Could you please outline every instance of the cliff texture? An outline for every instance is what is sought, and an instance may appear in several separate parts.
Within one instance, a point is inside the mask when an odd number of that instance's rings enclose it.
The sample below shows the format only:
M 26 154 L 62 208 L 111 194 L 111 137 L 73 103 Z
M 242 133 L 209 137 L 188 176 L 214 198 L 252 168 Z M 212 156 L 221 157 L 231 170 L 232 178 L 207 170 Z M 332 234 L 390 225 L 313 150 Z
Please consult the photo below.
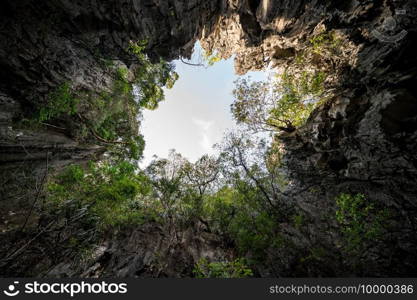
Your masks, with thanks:
M 87 144 L 76 140 L 73 133 L 79 121 L 76 117 L 68 118 L 54 124 L 44 124 L 40 129 L 21 121 L 29 118 L 37 108 L 47 105 L 49 95 L 58 87 L 64 83 L 69 83 L 71 89 L 79 93 L 97 93 L 110 91 L 114 78 L 106 65 L 113 64 L 131 67 L 135 59 L 128 50 L 131 41 L 146 41 L 148 55 L 157 61 L 162 57 L 169 60 L 182 56 L 186 57 L 190 55 L 201 28 L 214 17 L 217 10 L 217 1 L 77 1 L 3 1 L 0 5 L 0 12 L 2 20 L 0 27 L 0 156 L 0 191 L 2 198 L 0 205 L 2 211 L 12 211 L 17 224 L 24 218 L 24 210 L 37 191 L 32 188 L 35 179 L 44 177 L 46 167 L 59 169 L 70 163 L 97 158 L 105 151 L 104 145 L 97 142 Z M 24 185 L 29 189 L 15 188 Z
M 225 59 L 235 55 L 235 67 L 238 74 L 271 66 L 275 68 L 289 67 L 300 54 L 306 56 L 305 67 L 319 68 L 331 74 L 326 84 L 332 91 L 326 104 L 312 113 L 306 125 L 292 133 L 278 136 L 285 146 L 285 161 L 292 184 L 287 200 L 293 202 L 307 222 L 300 231 L 288 223 L 281 224 L 285 236 L 292 241 L 292 247 L 270 255 L 269 264 L 259 267 L 258 274 L 262 276 L 342 276 L 353 275 L 376 276 L 415 276 L 417 272 L 416 248 L 417 202 L 417 96 L 416 21 L 417 9 L 415 1 L 303 1 L 271 0 L 175 1 L 140 0 L 106 1 L 2 1 L 0 29 L 0 167 L 2 224 L 0 228 L 5 232 L 20 226 L 29 207 L 38 190 L 29 191 L 17 187 L 41 185 L 46 166 L 58 168 L 71 162 L 90 159 L 101 155 L 104 150 L 101 144 L 82 144 L 72 138 L 66 130 L 77 120 L 41 129 L 21 127 L 14 125 L 36 106 L 46 102 L 48 92 L 67 80 L 75 90 L 107 90 L 112 82 L 102 65 L 109 59 L 130 67 L 131 57 L 127 51 L 130 41 L 147 40 L 147 52 L 153 60 L 189 57 L 196 39 L 200 39 L 203 48 Z M 166 237 L 156 233 L 163 241 L 135 232 L 107 241 L 91 266 L 81 271 L 70 270 L 68 266 L 49 261 L 49 276 L 75 275 L 92 276 L 110 275 L 125 276 L 185 276 L 191 274 L 188 266 L 204 254 L 195 250 L 206 247 L 213 257 L 216 246 L 211 245 L 217 238 L 209 238 L 200 244 L 186 242 L 191 248 L 162 255 L 166 258 L 177 253 L 184 260 L 167 263 L 163 268 L 152 269 L 152 261 L 158 249 L 168 249 Z M 341 251 L 341 237 L 334 217 L 336 196 L 342 193 L 364 193 L 391 211 L 389 220 L 390 232 L 382 242 L 369 245 L 366 251 L 354 257 L 333 254 Z M 335 46 L 330 38 L 321 53 L 309 52 L 314 38 L 330 31 L 340 42 Z M 300 267 L 300 260 L 311 259 L 307 267 Z M 121 250 L 121 239 L 128 242 L 126 252 Z M 30 274 L 29 270 L 16 269 L 16 274 Z M 34 274 L 45 274 L 45 270 L 34 269 Z M 334 51 L 331 58 L 326 51 Z M 148 232 L 159 230 L 149 227 Z
M 276 255 L 273 264 L 280 265 L 278 272 L 264 275 L 295 275 L 300 260 L 313 257 L 316 262 L 311 269 L 300 269 L 300 274 L 319 275 L 326 272 L 335 275 L 354 273 L 364 275 L 413 275 L 416 270 L 415 250 L 416 206 L 416 156 L 414 150 L 416 143 L 416 61 L 412 53 L 416 46 L 416 24 L 413 18 L 416 12 L 416 4 L 410 1 L 332 1 L 264 1 L 231 2 L 209 33 L 203 33 L 202 45 L 209 51 L 218 53 L 223 59 L 235 55 L 235 71 L 240 74 L 270 66 L 277 68 L 291 68 L 300 54 L 307 57 L 303 62 L 306 68 L 320 69 L 332 74 L 325 84 L 333 91 L 327 104 L 315 111 L 305 126 L 290 134 L 283 134 L 278 138 L 285 143 L 286 152 L 285 159 L 293 185 L 288 201 L 295 201 L 296 205 L 309 221 L 301 234 L 290 226 L 286 229 L 289 238 L 295 242 L 296 254 L 292 255 L 285 251 Z M 352 258 L 353 253 L 346 252 L 344 259 L 308 253 L 320 249 L 326 254 L 341 248 L 334 216 L 336 196 L 341 193 L 368 193 L 372 199 L 393 211 L 391 218 L 387 221 L 392 231 L 382 244 L 373 244 L 356 258 Z M 334 51 L 315 54 L 309 57 L 308 50 L 322 31 L 334 33 Z M 332 266 L 319 264 L 332 261 Z M 337 47 L 337 38 L 342 41 Z

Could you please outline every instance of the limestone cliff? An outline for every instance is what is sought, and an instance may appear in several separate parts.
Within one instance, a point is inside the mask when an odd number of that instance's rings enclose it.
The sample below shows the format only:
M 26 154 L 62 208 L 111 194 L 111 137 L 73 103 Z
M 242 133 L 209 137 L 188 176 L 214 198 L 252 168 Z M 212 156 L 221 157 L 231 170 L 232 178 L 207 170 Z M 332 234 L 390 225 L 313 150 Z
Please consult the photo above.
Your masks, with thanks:
M 216 51 L 223 59 L 235 55 L 235 67 L 238 74 L 271 66 L 277 68 L 290 65 L 297 55 L 311 47 L 311 40 L 322 32 L 332 32 L 343 40 L 343 46 L 334 59 L 317 55 L 307 62 L 314 67 L 321 67 L 333 75 L 326 84 L 332 91 L 331 99 L 311 115 L 306 125 L 292 133 L 279 136 L 286 148 L 285 161 L 292 184 L 287 197 L 307 219 L 307 224 L 301 231 L 286 223 L 280 225 L 295 247 L 272 254 L 267 265 L 258 267 L 259 276 L 415 276 L 417 272 L 416 250 L 417 202 L 417 93 L 415 49 L 417 45 L 416 2 L 411 0 L 345 1 L 264 0 L 174 1 L 143 0 L 103 1 L 3 1 L 0 5 L 0 152 L 1 208 L 3 212 L 18 212 L 11 222 L 19 226 L 27 210 L 28 200 L 15 192 L 22 180 L 40 182 L 47 164 L 58 168 L 72 161 L 86 160 L 103 153 L 102 145 L 81 145 L 64 131 L 77 120 L 68 120 L 63 129 L 51 127 L 46 129 L 15 128 L 13 122 L 23 118 L 36 105 L 45 103 L 47 93 L 64 81 L 69 81 L 75 90 L 107 90 L 112 81 L 103 67 L 103 59 L 114 60 L 129 67 L 132 59 L 126 51 L 130 40 L 148 40 L 146 52 L 155 60 L 162 57 L 168 60 L 190 56 L 195 40 L 200 39 L 203 47 L 210 52 Z M 151 270 L 156 249 L 169 248 L 164 237 L 152 239 L 134 231 L 129 235 L 105 242 L 95 264 L 77 273 L 65 265 L 50 262 L 51 276 L 72 275 L 97 276 L 110 274 L 120 276 L 160 276 L 162 271 L 166 276 L 188 276 L 190 267 L 186 265 L 193 262 L 204 252 L 216 257 L 216 237 L 195 243 L 194 233 L 181 233 L 176 245 L 190 244 L 190 248 L 181 252 L 182 261 L 170 262 L 156 272 Z M 342 192 L 359 193 L 365 191 L 375 200 L 394 211 L 390 221 L 391 233 L 383 243 L 372 245 L 356 263 L 332 254 L 340 249 L 340 236 L 334 219 L 335 197 Z M 324 249 L 326 255 L 318 257 L 306 268 L 299 268 L 300 259 L 311 256 L 310 249 Z M 136 235 L 150 239 L 148 245 L 132 242 Z M 120 238 L 129 241 L 126 250 L 134 254 L 122 253 Z M 18 269 L 17 274 L 32 274 L 27 270 Z M 352 268 L 358 261 L 366 266 Z M 176 270 L 175 264 L 185 264 Z M 149 228 L 149 233 L 159 229 Z M 116 263 L 120 256 L 123 263 Z M 34 273 L 45 274 L 36 269 Z
M 113 82 L 113 78 L 106 67 L 108 63 L 130 66 L 134 60 L 128 50 L 129 42 L 147 40 L 147 53 L 157 61 L 161 57 L 169 60 L 182 56 L 186 57 L 190 55 L 201 28 L 214 17 L 217 11 L 216 1 L 108 1 L 100 3 L 96 1 L 16 1 L 3 1 L 0 5 L 0 12 L 2 20 L 0 27 L 0 148 L 1 157 L 0 192 L 3 198 L 0 205 L 3 211 L 14 211 L 17 224 L 21 222 L 28 199 L 34 195 L 24 189 L 17 189 L 21 192 L 16 195 L 16 186 L 33 186 L 33 178 L 43 178 L 46 166 L 59 168 L 75 161 L 79 162 L 100 156 L 104 151 L 103 143 L 87 144 L 75 140 L 72 131 L 79 121 L 77 118 L 68 118 L 57 124 L 50 124 L 35 130 L 30 126 L 18 126 L 19 121 L 26 118 L 38 107 L 48 103 L 47 95 L 62 83 L 69 82 L 72 90 L 79 92 L 93 91 L 98 93 L 109 90 Z
M 295 231 L 289 227 L 288 235 L 297 242 L 300 249 L 322 248 L 327 249 L 338 249 L 338 239 L 334 234 L 335 223 L 330 220 L 335 208 L 334 197 L 342 192 L 368 192 L 374 200 L 396 211 L 393 221 L 393 232 L 384 245 L 374 245 L 362 258 L 362 263 L 373 261 L 361 270 L 365 275 L 384 275 L 389 268 L 390 274 L 405 275 L 415 274 L 415 262 L 416 194 L 415 184 L 417 177 L 415 148 L 416 142 L 417 100 L 415 92 L 416 78 L 416 60 L 411 53 L 416 46 L 416 24 L 413 18 L 416 12 L 416 4 L 411 1 L 346 1 L 342 3 L 313 1 L 240 1 L 227 7 L 212 31 L 203 35 L 202 46 L 211 51 L 217 50 L 224 59 L 235 53 L 235 66 L 237 73 L 244 73 L 249 70 L 261 69 L 268 65 L 275 67 L 290 66 L 297 54 L 309 47 L 309 41 L 323 28 L 345 37 L 341 51 L 331 63 L 325 59 L 309 61 L 335 74 L 328 86 L 335 89 L 332 99 L 323 107 L 313 113 L 306 126 L 294 133 L 280 136 L 286 147 L 286 162 L 292 178 L 296 179 L 288 201 L 294 201 L 312 222 L 301 236 L 295 236 Z M 294 275 L 294 264 L 300 256 L 291 260 L 281 259 L 281 274 Z M 333 261 L 332 272 L 337 275 L 343 268 L 345 261 Z M 313 276 L 330 270 L 328 266 L 323 266 L 324 270 L 308 270 Z M 285 252 L 279 255 L 287 257 Z

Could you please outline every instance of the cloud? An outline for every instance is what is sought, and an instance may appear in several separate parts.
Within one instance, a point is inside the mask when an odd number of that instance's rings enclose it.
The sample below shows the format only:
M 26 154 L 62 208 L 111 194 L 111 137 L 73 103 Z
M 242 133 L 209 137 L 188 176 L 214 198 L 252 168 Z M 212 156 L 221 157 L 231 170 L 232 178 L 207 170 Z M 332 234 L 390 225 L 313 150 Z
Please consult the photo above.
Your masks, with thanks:
M 200 144 L 200 146 L 208 152 L 211 151 L 212 146 L 212 142 L 210 140 L 209 136 L 207 134 L 203 134 L 202 139 L 199 144 Z
M 214 121 L 207 121 L 200 119 L 192 118 L 193 123 L 199 127 L 204 131 L 208 131 L 212 125 L 213 125 Z
M 198 127 L 200 132 L 201 138 L 199 144 L 206 152 L 210 152 L 212 150 L 212 146 L 213 144 L 210 138 L 210 130 L 214 123 L 214 121 L 208 121 L 200 119 L 192 118 L 193 123 Z

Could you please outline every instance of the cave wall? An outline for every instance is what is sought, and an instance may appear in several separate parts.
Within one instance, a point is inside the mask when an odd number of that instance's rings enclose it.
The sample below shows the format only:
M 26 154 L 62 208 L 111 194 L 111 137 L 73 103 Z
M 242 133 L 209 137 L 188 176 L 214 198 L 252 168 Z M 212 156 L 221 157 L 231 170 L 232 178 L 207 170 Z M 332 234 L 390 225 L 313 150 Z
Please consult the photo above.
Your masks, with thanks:
M 308 220 L 304 228 L 297 231 L 292 224 L 281 224 L 286 236 L 295 244 L 295 248 L 271 255 L 271 262 L 279 271 L 266 270 L 263 276 L 319 276 L 324 273 L 333 276 L 344 276 L 353 274 L 365 276 L 414 276 L 416 272 L 415 250 L 417 245 L 416 234 L 417 175 L 415 150 L 417 139 L 416 124 L 417 108 L 416 79 L 417 61 L 412 53 L 416 46 L 416 22 L 413 18 L 417 12 L 414 1 L 265 1 L 232 1 L 209 33 L 203 33 L 202 46 L 209 51 L 216 51 L 223 59 L 235 55 L 235 73 L 243 74 L 250 70 L 259 70 L 268 67 L 284 69 L 290 65 L 296 55 L 308 47 L 311 40 L 320 30 L 331 31 L 344 38 L 342 53 L 329 61 L 319 61 L 325 71 L 334 74 L 328 85 L 335 90 L 330 100 L 311 115 L 306 125 L 292 133 L 284 133 L 278 137 L 285 146 L 285 164 L 292 182 L 288 198 Z M 352 258 L 332 257 L 331 253 L 340 251 L 340 234 L 335 217 L 335 198 L 342 193 L 363 193 L 372 201 L 393 211 L 389 225 L 392 231 L 383 243 L 371 245 L 355 263 Z M 299 261 L 311 256 L 310 249 L 321 249 L 331 255 L 315 258 L 316 263 L 305 269 L 299 269 Z M 353 264 L 360 265 L 355 268 L 345 267 Z M 381 38 L 381 34 L 385 34 L 387 38 Z
M 81 93 L 85 91 L 105 92 L 111 89 L 114 78 L 104 66 L 109 62 L 130 67 L 135 59 L 127 50 L 131 41 L 146 41 L 148 55 L 155 60 L 162 58 L 171 60 L 180 56 L 189 57 L 203 24 L 209 23 L 217 11 L 217 1 L 50 1 L 20 1 L 1 1 L 0 7 L 0 129 L 0 209 L 5 212 L 12 212 L 13 218 L 2 216 L 3 221 L 9 224 L 5 227 L 17 226 L 26 215 L 25 211 L 37 193 L 37 186 L 47 172 L 51 172 L 71 163 L 98 159 L 106 149 L 102 144 L 83 144 L 73 138 L 71 130 L 77 122 L 77 118 L 68 118 L 62 123 L 35 129 L 31 124 L 22 126 L 18 123 L 27 118 L 38 107 L 46 104 L 50 93 L 64 83 L 69 83 L 71 90 Z
M 308 223 L 302 231 L 296 231 L 291 224 L 281 223 L 282 228 L 298 249 L 325 248 L 329 253 L 338 251 L 340 239 L 334 218 L 335 198 L 339 193 L 365 193 L 374 200 L 394 210 L 392 234 L 385 243 L 373 245 L 361 260 L 375 263 L 356 271 L 345 267 L 350 264 L 339 257 L 326 257 L 315 269 L 297 270 L 295 266 L 303 254 L 286 249 L 270 258 L 274 268 L 262 267 L 257 272 L 262 276 L 319 276 L 323 275 L 415 276 L 417 265 L 416 256 L 417 157 L 415 152 L 417 141 L 417 105 L 416 58 L 413 51 L 416 47 L 416 1 L 306 1 L 272 0 L 166 1 L 150 0 L 96 1 L 40 1 L 21 0 L 1 2 L 0 43 L 0 177 L 2 184 L 0 206 L 2 210 L 23 216 L 28 204 L 14 193 L 22 177 L 37 181 L 41 178 L 47 164 L 58 168 L 70 162 L 86 160 L 102 155 L 103 148 L 98 145 L 80 145 L 64 132 L 57 130 L 15 129 L 12 123 L 20 119 L 38 103 L 45 103 L 45 94 L 64 81 L 69 81 L 74 89 L 107 90 L 112 80 L 102 69 L 101 58 L 110 58 L 128 66 L 131 59 L 126 51 L 130 40 L 148 40 L 147 53 L 154 59 L 162 57 L 168 60 L 190 56 L 195 41 L 199 38 L 204 49 L 217 52 L 223 59 L 235 55 L 235 68 L 238 75 L 270 66 L 278 68 L 290 62 L 296 52 L 306 47 L 318 29 L 334 30 L 345 37 L 347 50 L 343 57 L 343 67 L 333 80 L 337 85 L 333 98 L 313 113 L 305 126 L 290 134 L 284 134 L 279 137 L 285 145 L 286 153 L 285 159 L 292 186 L 288 199 L 307 217 Z M 99 274 L 109 274 L 121 276 L 135 276 L 134 268 L 125 273 L 108 262 L 122 255 L 116 248 L 108 247 L 106 260 L 97 260 L 99 270 L 108 270 Z M 394 41 L 382 41 L 373 30 L 378 30 L 389 36 L 396 36 L 405 30 L 406 36 Z M 398 23 L 389 30 L 384 22 L 393 16 Z M 143 252 L 140 259 L 135 254 L 123 260 L 143 261 Z M 14 223 L 22 222 L 22 217 L 15 217 Z M 405 14 L 397 14 L 396 9 L 404 10 Z M 172 277 L 175 271 L 166 271 Z
M 2 140 L 13 138 L 25 141 L 25 146 L 31 147 L 30 133 L 10 131 L 6 124 L 22 118 L 33 110 L 36 104 L 46 104 L 46 94 L 64 82 L 70 82 L 72 90 L 81 91 L 85 90 L 104 91 L 109 89 L 113 80 L 103 66 L 106 60 L 130 66 L 134 58 L 127 51 L 130 41 L 146 41 L 148 55 L 157 61 L 161 57 L 169 61 L 180 56 L 186 57 L 190 56 L 195 41 L 203 24 L 210 22 L 217 10 L 217 1 L 108 1 L 104 2 L 90 1 L 3 1 L 0 5 L 1 22 L 0 26 L 0 75 Z M 19 147 L 7 150 L 8 145 L 2 145 L 2 162 L 18 160 Z M 46 138 L 38 139 L 47 147 L 55 142 L 56 136 L 51 136 L 50 141 Z M 33 148 L 40 147 L 37 142 L 33 141 Z M 21 159 L 27 158 L 25 153 L 21 153 Z

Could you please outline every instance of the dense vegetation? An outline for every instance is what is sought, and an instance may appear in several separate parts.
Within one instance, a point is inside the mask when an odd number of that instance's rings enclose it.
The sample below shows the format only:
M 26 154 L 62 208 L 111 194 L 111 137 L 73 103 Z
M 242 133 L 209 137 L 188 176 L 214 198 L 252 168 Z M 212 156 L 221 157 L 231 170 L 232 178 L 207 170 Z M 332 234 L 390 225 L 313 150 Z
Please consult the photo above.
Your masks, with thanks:
M 303 125 L 313 110 L 326 100 L 326 73 L 318 69 L 308 70 L 290 68 L 266 82 L 253 82 L 244 78 L 237 80 L 234 92 L 235 101 L 231 109 L 236 120 L 242 127 L 242 132 L 229 133 L 217 147 L 218 156 L 203 156 L 192 164 L 173 150 L 168 158 L 155 158 L 145 169 L 140 169 L 137 162 L 142 156 L 144 141 L 139 132 L 140 115 L 143 109 L 155 109 L 164 98 L 163 87 L 171 88 L 178 77 L 173 65 L 165 62 L 151 63 L 143 51 L 145 43 L 131 43 L 129 50 L 138 60 L 132 68 L 112 63 L 105 64 L 114 75 L 113 85 L 107 92 L 73 91 L 70 84 L 65 83 L 49 94 L 47 105 L 41 107 L 34 118 L 39 124 L 57 126 L 67 118 L 78 118 L 80 125 L 71 132 L 81 141 L 98 143 L 105 146 L 107 155 L 94 162 L 81 165 L 72 165 L 48 178 L 43 216 L 46 220 L 58 217 L 73 221 L 74 216 L 87 234 L 82 237 L 75 235 L 66 240 L 67 246 L 79 254 L 93 247 L 96 240 L 107 232 L 153 222 L 167 228 L 183 229 L 195 226 L 219 236 L 233 248 L 233 260 L 211 261 L 203 258 L 194 266 L 194 277 L 253 277 L 252 267 L 280 259 L 280 254 L 297 250 L 302 254 L 296 267 L 304 275 L 311 266 L 317 266 L 327 254 L 321 246 L 308 250 L 293 244 L 285 233 L 289 226 L 301 233 L 308 224 L 308 217 L 301 211 L 296 211 L 295 205 L 286 192 L 289 184 L 282 161 L 284 150 L 276 136 L 272 141 L 244 134 L 249 131 L 256 133 L 271 132 L 293 132 Z M 360 253 L 368 243 L 380 239 L 389 214 L 366 202 L 364 195 L 341 194 L 335 201 L 338 210 L 328 217 L 339 223 L 344 244 L 341 253 Z M 295 58 L 295 66 L 299 66 L 312 55 L 324 55 L 329 51 L 336 51 L 340 43 L 332 34 L 316 36 L 308 53 L 300 54 Z M 218 60 L 217 55 L 207 54 L 206 59 L 209 65 Z
M 158 107 L 158 103 L 164 100 L 164 88 L 172 88 L 178 78 L 174 65 L 162 60 L 157 63 L 152 63 L 144 52 L 146 41 L 132 43 L 127 51 L 134 62 L 129 68 L 122 62 L 100 58 L 106 73 L 112 77 L 113 81 L 101 91 L 95 91 L 84 89 L 74 90 L 70 82 L 66 82 L 51 91 L 47 96 L 44 103 L 38 103 L 33 114 L 23 121 L 22 125 L 51 127 L 68 131 L 75 139 L 86 144 L 91 143 L 103 145 L 113 160 L 125 160 L 138 161 L 141 157 L 144 146 L 143 136 L 139 135 L 139 126 L 142 110 L 147 109 L 153 110 Z
M 149 221 L 158 222 L 163 225 L 184 228 L 201 224 L 207 231 L 218 234 L 236 245 L 238 256 L 245 256 L 250 252 L 252 263 L 261 260 L 268 246 L 282 242 L 276 235 L 275 220 L 279 215 L 283 216 L 290 209 L 279 202 L 279 185 L 275 180 L 279 174 L 271 165 L 269 172 L 264 161 L 250 162 L 250 151 L 266 151 L 266 146 L 262 149 L 253 149 L 257 146 L 233 136 L 222 146 L 223 152 L 219 157 L 202 156 L 196 163 L 191 163 L 173 151 L 168 159 L 156 159 L 144 170 L 139 170 L 136 165 L 126 161 L 114 163 L 107 162 L 91 163 L 87 167 L 70 166 L 60 175 L 49 181 L 47 195 L 48 206 L 52 213 L 57 210 L 65 210 L 69 202 L 79 208 L 83 208 L 87 219 L 94 220 L 90 225 L 96 230 L 103 232 L 107 229 L 116 227 L 121 228 L 132 225 L 138 226 Z M 277 208 L 281 205 L 279 213 Z

